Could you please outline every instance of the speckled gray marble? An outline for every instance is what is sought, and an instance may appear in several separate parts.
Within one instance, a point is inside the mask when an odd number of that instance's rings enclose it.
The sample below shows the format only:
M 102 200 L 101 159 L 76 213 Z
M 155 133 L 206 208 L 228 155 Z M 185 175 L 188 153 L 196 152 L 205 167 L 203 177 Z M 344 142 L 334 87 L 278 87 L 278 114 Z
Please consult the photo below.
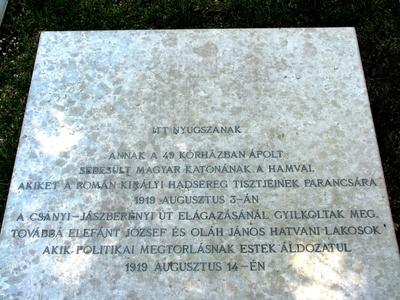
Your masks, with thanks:
M 351 28 L 272 29 L 42 32 L 1 235 L 0 250 L 0 299 L 356 299 L 400 299 L 399 258 L 355 31 Z
M 8 0 L 0 0 L 0 25 L 1 25 L 4 15 L 5 11 L 7 6 Z

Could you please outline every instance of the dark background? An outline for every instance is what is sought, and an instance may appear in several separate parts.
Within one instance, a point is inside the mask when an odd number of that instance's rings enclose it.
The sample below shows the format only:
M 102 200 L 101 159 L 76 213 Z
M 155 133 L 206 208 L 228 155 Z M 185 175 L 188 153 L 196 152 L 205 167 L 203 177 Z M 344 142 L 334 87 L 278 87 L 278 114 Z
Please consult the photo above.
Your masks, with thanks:
M 398 0 L 354 1 L 266 1 L 248 0 L 212 1 L 206 0 L 192 1 L 188 0 L 152 1 L 121 1 L 113 0 L 101 1 L 89 0 L 85 1 L 51 0 L 10 0 L 0 30 L 0 211 L 2 219 L 14 162 L 39 36 L 41 31 L 131 29 L 227 28 L 328 27 L 352 27 L 356 28 L 371 105 L 389 196 L 397 236 L 399 242 L 400 206 L 400 87 L 400 9 Z

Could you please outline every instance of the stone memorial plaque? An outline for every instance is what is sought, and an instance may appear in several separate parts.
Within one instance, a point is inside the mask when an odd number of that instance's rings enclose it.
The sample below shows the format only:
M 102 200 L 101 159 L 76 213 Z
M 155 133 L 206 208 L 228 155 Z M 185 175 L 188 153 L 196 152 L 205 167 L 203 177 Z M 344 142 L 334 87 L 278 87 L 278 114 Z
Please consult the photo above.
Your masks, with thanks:
M 165 30 L 149 31 L 43 32 L 41 36 L 1 236 L 0 251 L 1 267 L 0 290 L 2 299 L 348 299 L 399 299 L 399 258 L 355 31 L 351 28 L 304 29 Z

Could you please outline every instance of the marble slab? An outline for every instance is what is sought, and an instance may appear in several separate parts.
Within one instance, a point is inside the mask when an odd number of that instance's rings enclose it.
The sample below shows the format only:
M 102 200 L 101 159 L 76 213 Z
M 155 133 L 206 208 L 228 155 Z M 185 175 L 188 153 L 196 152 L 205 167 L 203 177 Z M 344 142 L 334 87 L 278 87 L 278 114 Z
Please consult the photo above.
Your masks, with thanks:
M 0 0 L 0 25 L 1 25 L 4 15 L 5 11 L 7 6 L 8 0 Z
M 356 36 L 354 28 L 309 28 L 305 29 L 261 29 L 45 32 L 41 35 L 0 241 L 0 299 L 378 299 L 400 299 L 399 257 Z

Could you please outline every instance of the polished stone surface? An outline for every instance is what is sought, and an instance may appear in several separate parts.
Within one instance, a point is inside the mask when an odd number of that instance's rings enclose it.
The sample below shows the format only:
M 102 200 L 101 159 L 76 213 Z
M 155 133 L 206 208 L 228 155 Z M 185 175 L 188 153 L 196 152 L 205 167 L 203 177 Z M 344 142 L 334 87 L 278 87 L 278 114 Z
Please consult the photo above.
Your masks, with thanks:
M 7 6 L 8 0 L 0 0 L 0 25 L 1 25 L 4 15 L 5 11 Z
M 399 299 L 399 258 L 355 31 L 351 28 L 303 29 L 272 29 L 42 32 L 0 241 L 0 298 L 11 299 Z

